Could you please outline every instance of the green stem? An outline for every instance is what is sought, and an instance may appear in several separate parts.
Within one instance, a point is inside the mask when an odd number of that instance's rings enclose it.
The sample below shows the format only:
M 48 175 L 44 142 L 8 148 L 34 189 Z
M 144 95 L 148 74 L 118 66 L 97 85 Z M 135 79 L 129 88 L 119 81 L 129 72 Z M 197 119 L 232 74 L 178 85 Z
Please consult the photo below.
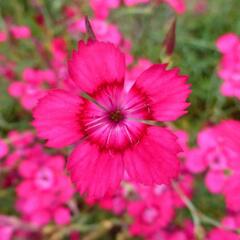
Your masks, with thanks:
M 211 225 L 225 230 L 234 232 L 238 234 L 240 234 L 240 230 L 238 229 L 233 229 L 223 225 L 221 223 L 214 219 L 202 213 L 197 209 L 191 201 L 185 194 L 181 189 L 176 182 L 173 181 L 172 184 L 173 187 L 176 192 L 185 204 L 186 206 L 189 210 L 192 216 L 195 229 L 195 232 L 197 239 L 204 239 L 204 234 L 203 229 L 201 225 L 203 223 Z
M 199 217 L 199 213 L 198 211 L 191 201 L 184 193 L 181 189 L 176 182 L 173 181 L 172 184 L 173 187 L 176 192 L 180 197 L 185 204 L 189 210 L 191 214 L 193 220 L 194 226 L 194 231 L 198 239 L 202 239 L 202 232 L 201 219 Z
M 152 120 L 137 119 L 135 118 L 127 118 L 127 120 L 138 122 L 143 123 L 148 125 L 157 126 L 164 126 L 163 122 Z
M 86 99 L 93 103 L 102 109 L 106 111 L 108 110 L 104 107 L 104 106 L 99 103 L 93 98 L 89 95 L 87 93 L 83 92 L 82 94 L 81 92 L 81 96 Z

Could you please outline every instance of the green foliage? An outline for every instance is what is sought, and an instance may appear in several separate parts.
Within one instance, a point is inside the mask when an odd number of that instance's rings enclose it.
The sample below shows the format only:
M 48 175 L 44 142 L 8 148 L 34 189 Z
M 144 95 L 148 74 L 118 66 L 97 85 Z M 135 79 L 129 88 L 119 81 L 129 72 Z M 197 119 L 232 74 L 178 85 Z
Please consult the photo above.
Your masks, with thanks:
M 225 213 L 225 204 L 223 196 L 219 195 L 214 195 L 210 193 L 209 193 L 204 184 L 203 185 L 204 179 L 199 176 L 196 178 L 196 182 L 194 188 L 194 194 L 192 202 L 202 213 L 205 213 L 210 217 L 217 220 L 221 220 L 224 217 Z

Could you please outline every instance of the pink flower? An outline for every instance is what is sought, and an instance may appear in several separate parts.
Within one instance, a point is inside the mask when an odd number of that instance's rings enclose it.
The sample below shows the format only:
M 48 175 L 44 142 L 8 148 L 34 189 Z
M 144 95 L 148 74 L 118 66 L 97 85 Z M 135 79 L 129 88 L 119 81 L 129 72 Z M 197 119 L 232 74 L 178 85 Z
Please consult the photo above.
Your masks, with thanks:
M 11 130 L 13 131 L 9 131 L 8 136 L 8 138 L 12 145 L 17 148 L 22 148 L 27 146 L 32 143 L 33 143 L 34 139 L 34 133 L 30 131 L 21 132 L 21 133 L 15 130 Z
M 225 34 L 218 38 L 217 42 L 216 40 L 216 45 L 218 49 L 221 53 L 228 53 L 230 51 L 234 49 L 234 48 L 238 42 L 239 41 L 239 37 L 234 33 L 229 33 Z
M 0 139 L 0 159 L 7 155 L 8 151 L 8 145 L 5 143 L 6 142 Z
M 6 32 L 2 31 L 0 31 L 0 43 L 5 42 L 7 40 L 7 36 Z
M 52 47 L 51 45 L 52 49 L 51 48 L 54 59 L 54 63 L 58 63 L 59 64 L 55 66 L 57 67 L 62 63 L 63 63 L 66 58 L 67 54 L 67 48 L 65 40 L 63 38 L 57 37 L 59 38 L 54 38 L 52 42 Z
M 78 51 L 74 51 L 69 63 L 69 71 L 73 82 L 83 97 L 63 90 L 53 90 L 45 97 L 41 99 L 34 112 L 34 124 L 40 137 L 48 140 L 47 146 L 59 148 L 78 142 L 68 161 L 68 169 L 81 194 L 87 193 L 89 197 L 101 197 L 116 190 L 126 170 L 131 180 L 148 185 L 167 183 L 179 173 L 179 162 L 177 156 L 180 150 L 176 137 L 166 127 L 151 126 L 152 121 L 174 121 L 185 113 L 189 103 L 185 102 L 190 92 L 189 86 L 186 82 L 188 77 L 179 75 L 179 69 L 166 70 L 166 65 L 158 64 L 152 66 L 142 73 L 130 87 L 124 84 L 125 66 L 124 55 L 113 44 L 94 41 L 86 44 L 80 41 Z
M 231 214 L 230 216 L 230 214 L 224 217 L 221 222 L 222 225 L 232 230 L 238 230 L 240 226 L 240 217 L 239 212 L 236 214 Z
M 216 229 L 211 230 L 207 239 L 212 240 L 239 240 L 239 235 L 230 231 L 214 228 Z
M 200 149 L 194 148 L 188 152 L 186 158 L 186 163 L 185 163 L 187 170 L 194 174 L 203 172 L 207 167 L 208 166 L 206 161 L 204 157 L 204 151 L 203 153 Z
M 193 173 L 199 173 L 208 170 L 205 180 L 205 183 L 209 191 L 213 193 L 222 193 L 223 189 L 228 186 L 226 182 L 230 175 L 239 173 L 240 169 L 240 146 L 239 142 L 240 134 L 240 122 L 235 120 L 226 120 L 212 127 L 207 128 L 201 131 L 198 135 L 198 147 L 193 149 L 188 152 L 186 162 L 186 166 L 189 171 Z
M 78 13 L 78 9 L 75 7 L 66 5 L 65 7 L 64 5 L 63 11 L 64 15 L 69 19 L 70 19 L 77 15 Z
M 10 31 L 14 38 L 19 39 L 26 39 L 31 37 L 31 32 L 28 26 L 12 26 L 10 29 Z
M 221 93 L 225 96 L 232 96 L 236 97 L 240 99 L 240 44 L 240 40 L 239 36 L 234 33 L 229 33 L 222 36 L 217 40 L 216 45 L 219 50 L 223 55 L 221 60 L 219 66 L 218 74 L 221 79 L 223 79 L 223 83 L 221 87 Z
M 71 215 L 69 209 L 62 207 L 61 207 L 57 209 L 56 210 L 54 214 L 54 218 L 55 222 L 59 225 L 64 225 L 70 223 L 71 219 Z
M 240 188 L 240 174 L 234 174 L 234 175 L 229 177 L 226 181 L 226 182 L 223 194 L 224 194 L 226 202 L 227 208 L 235 212 L 240 211 L 240 198 L 239 194 Z
M 56 223 L 62 225 L 70 222 L 70 211 L 64 206 L 71 198 L 74 192 L 71 184 L 64 172 L 64 158 L 60 156 L 50 156 L 44 153 L 42 149 L 37 146 L 34 148 L 30 148 L 28 154 L 25 154 L 25 159 L 20 163 L 19 170 L 19 174 L 23 179 L 16 189 L 18 198 L 17 203 L 17 208 L 22 214 L 24 219 L 38 225 L 43 225 L 48 223 L 52 219 L 54 219 Z
M 168 188 L 162 188 L 161 192 L 156 193 L 153 188 L 141 189 L 141 188 L 137 190 L 140 195 L 138 199 L 128 203 L 128 214 L 133 218 L 133 222 L 130 227 L 130 231 L 132 235 L 144 236 L 146 238 L 150 236 L 154 235 L 159 232 L 160 229 L 166 227 L 173 217 L 174 213 L 174 207 L 171 192 L 166 189 Z
M 170 235 L 168 239 L 171 240 L 189 240 L 189 236 L 187 236 L 187 234 L 183 231 L 177 231 Z
M 20 101 L 22 105 L 25 109 L 30 110 L 35 107 L 39 99 L 46 95 L 46 88 L 56 86 L 58 82 L 57 81 L 55 73 L 52 70 L 48 69 L 41 70 L 37 69 L 29 68 L 25 68 L 22 73 L 22 76 L 23 80 L 21 81 L 15 81 L 11 83 L 8 89 L 8 93 L 12 96 L 18 99 L 20 99 Z
M 232 120 L 226 120 L 215 126 L 210 128 L 205 129 L 198 134 L 198 143 L 199 147 L 193 150 L 188 154 L 187 165 L 188 169 L 193 172 L 199 172 L 203 171 L 208 167 L 212 170 L 217 171 L 221 171 L 234 168 L 233 165 L 237 165 L 239 166 L 238 162 L 240 146 L 236 140 L 239 136 L 238 131 L 235 130 L 240 128 L 240 123 L 236 121 Z M 194 171 L 194 168 L 198 168 L 200 171 Z
M 1 221 L 0 224 L 0 232 L 1 240 L 11 240 L 13 236 L 14 228 L 11 226 L 1 226 Z
M 239 163 L 240 147 L 240 143 L 238 140 L 240 136 L 240 121 L 234 120 L 226 120 L 221 122 L 221 124 L 217 125 L 216 130 L 218 134 L 218 142 L 221 143 L 222 147 L 224 147 L 229 150 L 226 152 L 226 156 L 228 159 L 229 164 L 232 166 L 237 164 L 238 167 L 240 167 Z
M 206 176 L 205 180 L 205 184 L 210 192 L 214 194 L 218 194 L 222 192 L 225 185 L 226 178 L 227 178 L 224 173 L 225 172 L 219 171 L 209 171 Z
M 181 14 L 185 13 L 186 9 L 186 7 L 185 0 L 162 0 L 165 2 L 172 8 L 177 12 L 175 13 Z
M 3 240 L 22 239 L 40 239 L 40 234 L 38 230 L 34 225 L 25 226 L 28 225 L 28 223 L 17 218 L 17 217 L 5 215 L 0 215 L 0 239 Z
M 120 0 L 90 0 L 90 4 L 93 10 L 95 17 L 103 19 L 107 18 L 109 14 L 110 9 L 114 9 L 120 6 Z
M 169 236 L 169 234 L 165 231 L 162 229 L 158 230 L 157 232 L 155 232 L 146 238 L 146 237 L 143 239 L 150 240 L 167 240 Z
M 22 76 L 24 80 L 25 81 L 29 83 L 36 84 L 40 84 L 44 82 L 51 83 L 55 83 L 56 79 L 55 78 L 54 72 L 52 70 L 48 69 L 43 70 L 39 70 L 31 68 L 25 68 L 23 72 L 22 71 Z
M 117 215 L 123 214 L 126 209 L 127 203 L 127 201 L 124 195 L 124 190 L 123 188 L 119 188 L 114 195 L 110 196 L 107 196 L 98 200 L 98 201 L 95 200 L 94 204 L 98 203 L 98 205 L 102 208 L 110 211 Z M 88 203 L 92 204 L 92 200 L 90 198 L 88 202 Z

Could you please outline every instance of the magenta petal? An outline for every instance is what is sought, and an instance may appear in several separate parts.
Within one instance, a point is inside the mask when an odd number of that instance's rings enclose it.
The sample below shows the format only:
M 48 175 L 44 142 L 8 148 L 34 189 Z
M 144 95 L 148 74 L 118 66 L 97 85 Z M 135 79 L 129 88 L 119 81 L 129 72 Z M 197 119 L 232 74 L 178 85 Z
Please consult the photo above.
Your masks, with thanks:
M 78 145 L 74 150 L 71 155 L 68 161 L 68 168 L 70 172 L 71 177 L 73 181 L 76 185 L 81 194 L 86 194 L 90 198 L 100 198 L 107 194 L 114 192 L 117 188 L 123 176 L 123 161 L 121 155 L 109 152 L 100 151 L 97 147 L 88 143 L 84 143 Z
M 19 166 L 19 173 L 22 177 L 26 178 L 30 178 L 34 176 L 35 172 L 38 168 L 38 167 L 34 161 L 30 161 L 26 160 L 24 162 L 23 160 Z
M 115 82 L 123 82 L 125 74 L 125 58 L 123 53 L 111 43 L 95 42 L 89 42 L 86 44 L 82 41 L 80 41 L 78 50 L 73 53 L 72 57 L 69 61 L 69 72 L 72 79 L 77 86 L 81 88 L 81 90 L 88 92 L 92 92 L 96 90 L 98 86 L 108 83 Z
M 233 33 L 228 33 L 226 34 L 225 34 L 218 38 L 216 42 L 216 45 L 218 49 L 221 53 L 226 53 L 230 51 L 235 47 L 239 40 L 239 36 L 238 38 L 237 34 Z
M 39 103 L 35 109 L 33 114 L 35 119 L 33 123 L 37 130 L 38 136 L 48 140 L 47 145 L 51 147 L 55 147 L 57 148 L 66 146 L 75 142 L 80 139 L 82 135 L 80 131 L 79 116 L 78 116 L 80 108 L 81 101 L 80 97 L 70 94 L 63 90 L 53 90 L 48 93 L 48 95 L 40 100 Z
M 124 160 L 127 172 L 128 172 L 129 176 L 133 181 L 142 183 L 148 185 L 167 183 L 173 178 L 177 176 L 179 171 L 179 161 L 177 155 L 181 150 L 180 146 L 178 145 L 176 136 L 168 130 L 164 128 L 156 127 L 152 127 L 148 129 L 147 136 L 137 145 L 127 150 L 124 155 Z
M 206 170 L 207 166 L 208 166 L 206 161 L 205 158 L 205 152 L 200 150 L 201 149 L 193 148 L 192 150 L 187 153 L 185 165 L 188 170 L 189 171 L 194 174 L 200 173 Z
M 225 177 L 224 172 L 218 171 L 209 171 L 206 176 L 205 179 L 205 184 L 207 188 L 211 193 L 216 194 L 220 194 L 222 192 L 226 179 L 226 175 Z
M 187 82 L 188 77 L 179 75 L 179 69 L 166 70 L 166 64 L 155 64 L 142 73 L 137 79 L 136 84 L 142 88 L 149 96 L 152 102 L 152 107 L 154 114 L 155 118 L 160 121 L 171 121 L 175 120 L 186 113 L 186 108 L 190 105 L 186 101 L 190 93 L 191 92 L 189 88 L 190 86 Z
M 54 213 L 54 218 L 55 222 L 59 225 L 64 225 L 70 223 L 71 219 L 71 215 L 69 209 L 68 209 L 64 207 L 60 207 L 56 209 Z
M 235 120 L 223 120 L 215 129 L 215 131 L 218 137 L 218 141 L 219 141 L 223 144 L 238 153 L 239 151 L 240 153 L 240 140 L 239 142 L 240 136 L 240 122 Z
M 177 12 L 175 13 L 182 14 L 186 11 L 186 4 L 184 0 L 163 0 L 172 8 Z

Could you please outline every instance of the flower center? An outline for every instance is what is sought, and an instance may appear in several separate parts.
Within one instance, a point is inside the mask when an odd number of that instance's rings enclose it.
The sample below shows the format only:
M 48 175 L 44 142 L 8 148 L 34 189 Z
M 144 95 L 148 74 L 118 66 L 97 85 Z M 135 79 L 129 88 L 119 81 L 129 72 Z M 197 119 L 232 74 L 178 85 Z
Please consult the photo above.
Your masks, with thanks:
M 150 208 L 146 208 L 143 212 L 142 214 L 143 214 L 142 216 L 145 223 L 150 224 L 154 222 L 154 220 L 155 222 L 158 216 L 158 210 L 154 207 L 148 207 Z
M 51 169 L 45 168 L 40 169 L 37 173 L 36 178 L 36 180 L 35 181 L 38 187 L 42 189 L 48 189 L 52 186 L 54 177 L 52 172 Z
M 114 110 L 116 111 L 111 111 L 109 114 L 110 121 L 115 122 L 113 123 L 118 123 L 124 120 L 125 117 L 121 110 Z
M 152 119 L 152 113 L 150 107 L 150 101 L 146 95 L 141 90 L 136 87 L 132 88 L 130 92 L 125 92 L 122 85 L 117 83 L 111 83 L 99 87 L 91 96 L 87 96 L 79 114 L 79 121 L 82 130 L 87 138 L 87 140 L 93 144 L 96 144 L 102 150 L 121 152 L 128 148 L 137 144 L 146 134 L 148 126 L 137 120 Z

